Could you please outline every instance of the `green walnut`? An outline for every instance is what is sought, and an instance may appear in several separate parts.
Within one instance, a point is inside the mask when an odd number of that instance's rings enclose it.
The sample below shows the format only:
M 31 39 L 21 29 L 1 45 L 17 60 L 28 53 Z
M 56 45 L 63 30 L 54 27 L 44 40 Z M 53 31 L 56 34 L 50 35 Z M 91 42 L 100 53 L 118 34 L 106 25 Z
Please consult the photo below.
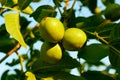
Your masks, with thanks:
M 42 44 L 40 56 L 43 61 L 50 64 L 54 64 L 60 60 L 61 60 L 62 56 L 62 51 L 60 46 L 58 45 L 60 44 L 55 43 L 57 44 L 46 42 L 45 42 Z
M 59 19 L 51 17 L 46 17 L 45 19 L 44 17 L 40 23 L 40 34 L 42 38 L 46 41 L 54 43 L 56 43 L 62 40 L 62 39 L 64 35 L 64 31 L 65 33 L 64 27 L 62 23 Z
M 87 37 L 85 33 L 85 32 L 80 29 L 76 28 L 68 28 L 65 32 L 62 42 L 63 46 L 66 50 L 74 51 L 80 49 L 85 43 L 87 39 Z

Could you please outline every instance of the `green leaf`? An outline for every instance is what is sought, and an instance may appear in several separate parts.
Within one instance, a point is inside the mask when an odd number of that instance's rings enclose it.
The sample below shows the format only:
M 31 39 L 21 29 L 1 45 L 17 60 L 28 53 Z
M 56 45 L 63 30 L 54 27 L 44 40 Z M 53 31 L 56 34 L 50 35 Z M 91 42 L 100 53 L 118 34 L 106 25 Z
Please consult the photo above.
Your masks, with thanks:
M 111 21 L 107 20 L 105 21 L 99 25 L 96 29 L 96 31 L 99 35 L 100 36 L 106 39 L 107 40 L 109 40 L 110 36 L 110 34 L 113 29 L 116 25 L 116 23 L 112 23 Z
M 115 79 L 111 77 L 111 76 L 101 72 L 97 71 L 88 71 L 83 73 L 82 72 L 82 77 L 86 78 L 86 80 L 115 80 Z
M 117 40 L 117 41 L 120 40 L 120 23 L 116 24 L 110 34 L 110 43 L 114 45 L 114 42 L 115 42 L 115 44 L 117 44 L 115 41 Z M 114 40 L 116 40 L 114 41 Z
M 8 13 L 4 15 L 5 23 L 6 28 L 7 32 L 15 38 L 22 46 L 26 48 L 26 43 L 25 43 L 21 33 L 20 30 L 19 17 L 19 13 Z
M 102 58 L 106 57 L 109 53 L 109 47 L 107 45 L 101 44 L 92 44 L 87 46 L 86 46 L 82 49 L 79 51 L 78 57 L 81 58 L 85 59 L 88 63 L 92 63 L 93 64 L 99 62 Z
M 23 16 L 20 16 L 19 20 L 20 18 L 20 23 L 21 29 L 20 27 L 21 31 L 26 30 L 30 22 L 31 21 L 27 21 L 29 20 L 25 17 Z
M 79 62 L 75 59 L 74 59 L 68 55 L 64 55 L 60 61 L 58 63 L 54 64 L 49 64 L 44 62 L 40 59 L 39 59 L 35 62 L 34 63 L 32 66 L 32 70 L 35 71 L 45 72 L 50 71 L 57 71 L 63 69 L 61 70 L 66 69 L 71 69 L 76 67 L 80 67 L 80 66 Z
M 9 74 L 9 70 L 6 70 L 2 75 L 1 80 L 21 80 L 19 79 L 20 77 L 14 74 Z
M 5 26 L 5 24 L 2 24 L 0 27 L 0 52 L 1 52 L 7 53 L 8 52 L 16 45 L 17 41 L 15 39 L 11 38 L 10 37 L 9 33 L 7 33 Z
M 48 17 L 55 17 L 56 16 L 56 12 L 52 6 L 46 5 L 44 5 L 39 7 L 35 10 L 37 11 L 35 11 L 31 14 L 31 18 L 32 17 L 37 21 L 39 22 L 43 19 L 41 18 Z
M 64 1 L 62 0 L 53 0 L 54 3 L 56 7 L 61 7 L 61 1 Z
M 71 75 L 70 73 L 64 72 L 60 71 L 62 72 L 57 72 L 45 73 L 47 74 L 43 73 L 45 74 L 38 73 L 40 74 L 36 74 L 36 76 L 38 79 L 39 80 L 87 80 L 80 76 Z
M 77 18 L 77 21 L 78 23 L 81 22 L 79 23 L 84 22 L 83 24 L 79 26 L 79 25 L 76 27 L 86 30 L 93 32 L 96 30 L 97 26 L 101 24 L 104 20 L 102 16 L 97 14 L 90 16 L 86 18 L 82 17 Z M 79 22 L 79 20 L 80 20 L 80 21 Z
M 13 1 L 11 0 L 2 0 L 1 3 L 3 6 L 12 7 L 13 5 Z
M 27 78 L 26 80 L 36 80 L 35 75 L 31 72 L 28 71 L 24 74 L 28 77 Z
M 22 59 L 13 59 L 12 62 L 8 63 L 8 62 L 5 64 L 11 67 L 16 65 L 20 63 L 21 62 L 22 62 L 27 59 L 28 59 L 27 55 L 20 55 Z M 23 61 L 20 61 L 21 60 Z
M 68 10 L 64 11 L 64 13 L 62 15 L 61 21 L 64 22 L 64 26 L 66 23 L 66 26 L 70 28 L 71 27 L 76 27 L 76 21 L 75 14 L 75 10 L 72 10 L 71 13 L 69 8 Z
M 115 0 L 101 0 L 104 5 L 107 6 L 110 4 L 115 3 Z
M 33 10 L 32 7 L 29 5 L 30 3 L 28 3 L 27 7 L 24 8 L 24 9 L 21 9 L 21 5 L 24 5 L 24 4 L 20 4 L 18 3 L 18 0 L 12 0 L 14 4 L 19 4 L 20 5 L 20 8 L 22 12 L 27 14 L 32 14 L 33 13 Z M 19 7 L 18 6 L 14 6 L 17 7 L 18 10 L 19 10 Z M 27 0 L 27 1 L 30 1 L 30 0 Z M 22 0 L 20 0 L 21 2 Z M 26 4 L 26 3 L 25 4 Z M 25 5 L 26 6 L 26 5 Z
M 0 35 L 1 37 L 0 38 L 7 37 L 11 36 L 8 34 L 10 33 L 7 33 L 5 26 L 5 24 L 2 24 L 0 27 Z
M 6 0 L 0 0 L 0 3 L 3 5 L 8 1 Z
M 1 79 L 2 80 L 7 80 L 7 77 L 9 70 L 7 70 L 2 74 Z
M 97 0 L 80 0 L 83 4 L 83 6 L 87 6 L 90 10 L 93 14 L 94 12 L 94 11 L 97 6 Z
M 0 37 L 0 52 L 2 52 L 6 53 L 10 51 L 16 44 L 17 43 L 15 39 L 11 38 L 10 38 L 7 36 L 2 37 L 4 38 Z
M 28 14 L 32 14 L 34 12 L 32 7 L 31 6 L 27 6 L 26 8 L 22 10 L 22 12 Z
M 106 19 L 108 19 L 112 21 L 115 21 L 119 19 L 120 17 L 120 5 L 118 4 L 109 4 L 106 8 L 103 13 Z
M 31 0 L 18 0 L 18 4 L 20 9 L 22 10 L 26 8 L 27 6 L 28 8 L 28 5 L 33 1 Z
M 38 58 L 40 58 L 40 51 L 38 50 L 32 50 L 30 53 L 31 59 L 29 59 L 26 65 L 26 67 L 31 67 L 35 61 L 37 61 Z
M 120 56 L 118 56 L 114 50 L 110 50 L 109 59 L 112 66 L 117 69 L 118 68 L 120 67 Z
M 110 40 L 110 45 L 112 45 L 115 49 L 116 47 L 116 51 L 117 49 L 120 53 L 120 23 L 118 24 L 117 24 L 111 32 L 110 38 L 109 42 Z M 112 65 L 113 66 L 116 68 L 119 68 L 120 66 L 120 54 L 113 49 L 114 48 L 110 48 L 110 53 L 109 58 Z

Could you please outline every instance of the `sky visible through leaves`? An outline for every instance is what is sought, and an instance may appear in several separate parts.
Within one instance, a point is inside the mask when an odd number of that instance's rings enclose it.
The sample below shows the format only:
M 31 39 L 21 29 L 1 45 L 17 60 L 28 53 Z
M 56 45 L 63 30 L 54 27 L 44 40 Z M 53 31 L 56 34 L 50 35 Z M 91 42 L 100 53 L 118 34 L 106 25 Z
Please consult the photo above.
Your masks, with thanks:
M 19 57 L 15 54 L 12 54 L 11 56 L 7 58 L 4 62 L 0 64 L 0 77 L 4 71 L 8 69 L 12 70 L 9 72 L 14 73 L 14 71 L 11 71 L 16 68 L 20 69 L 20 65 L 15 66 L 13 67 L 9 67 L 4 64 L 9 61 L 10 62 L 13 60 L 11 59 L 15 59 Z M 32 3 L 31 6 L 32 6 L 34 10 L 41 5 L 49 4 L 47 5 L 51 4 L 49 5 L 54 5 L 51 0 L 42 0 L 42 2 L 36 3 Z M 82 16 L 88 17 L 88 16 L 92 15 L 90 11 L 85 7 L 81 10 L 81 13 L 79 12 L 76 12 L 76 16 Z M 33 27 L 35 26 L 37 22 L 32 19 L 34 18 L 30 18 L 28 15 L 22 14 L 20 14 L 28 18 L 28 20 L 29 20 L 33 22 L 28 26 Z M 101 10 L 105 9 L 105 8 L 101 3 L 100 1 L 102 0 L 98 0 L 98 8 L 99 6 Z M 40 49 L 39 45 L 43 44 L 41 42 L 37 42 L 34 46 L 34 48 L 39 49 Z M 23 48 L 24 49 L 17 51 L 22 54 L 22 53 L 26 53 L 27 52 L 29 47 L 27 49 Z M 108 62 L 108 58 L 104 58 L 106 59 L 101 60 L 105 62 L 105 64 L 109 65 L 111 63 Z M 74 7 L 77 11 L 78 10 L 80 9 L 76 6 L 78 6 L 82 3 L 78 3 L 77 4 L 76 3 Z M 79 75 L 74 68 L 72 71 L 72 74 Z M 71 54 L 72 57 L 75 58 L 77 57 L 77 53 L 75 51 L 74 54 Z M 4 24 L 4 20 L 1 16 L 0 18 L 0 26 L 3 22 Z M 91 40 L 91 42 L 90 40 L 88 44 L 90 44 L 94 42 L 94 43 L 98 43 L 97 42 L 96 40 Z M 4 56 L 6 56 L 4 54 L 0 53 L 1 55 L 0 54 L 0 59 Z M 104 67 L 100 67 L 99 70 L 105 69 L 104 68 Z M 120 0 L 116 0 L 117 3 L 120 3 Z M 60 18 L 59 14 L 58 13 L 57 18 Z M 114 72 L 114 70 L 111 70 L 111 72 Z M 79 13 L 81 14 L 79 15 L 78 15 Z M 69 52 L 72 53 L 74 52 Z M 95 68 L 94 66 L 93 69 Z M 72 1 L 74 0 L 70 0 Z M 62 5 L 64 5 L 63 3 Z M 69 6 L 71 6 L 70 4 Z

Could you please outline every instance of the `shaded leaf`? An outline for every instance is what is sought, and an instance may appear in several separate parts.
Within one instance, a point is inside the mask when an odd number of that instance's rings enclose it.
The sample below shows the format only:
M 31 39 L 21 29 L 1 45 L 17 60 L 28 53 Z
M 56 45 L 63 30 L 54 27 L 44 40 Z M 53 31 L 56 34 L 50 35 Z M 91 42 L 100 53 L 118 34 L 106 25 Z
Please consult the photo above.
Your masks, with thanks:
M 10 66 L 14 66 L 20 63 L 20 60 L 18 58 L 17 60 L 13 59 L 11 63 L 8 63 L 7 61 L 6 65 Z
M 53 0 L 54 3 L 56 7 L 60 6 L 61 8 L 61 1 L 64 1 L 62 0 Z
M 70 13 L 70 9 L 66 10 L 62 15 L 61 20 L 64 24 L 66 26 L 69 28 L 72 27 L 76 27 L 76 23 L 75 14 L 75 10 L 72 10 Z
M 14 74 L 9 74 L 9 70 L 6 70 L 3 74 L 1 78 L 1 80 L 19 80 L 19 78 L 17 77 L 20 77 Z
M 11 35 L 24 47 L 26 47 L 26 43 L 25 43 L 21 33 L 20 30 L 19 17 L 19 13 L 9 13 L 4 15 L 6 28 L 7 32 Z
M 16 65 L 20 63 L 21 62 L 22 62 L 27 59 L 28 59 L 28 56 L 26 55 L 20 55 L 20 58 L 23 58 L 21 59 L 13 59 L 11 63 L 8 63 L 7 61 L 6 65 L 11 66 L 11 67 Z M 20 61 L 21 60 L 23 61 Z
M 96 31 L 98 26 L 104 22 L 104 20 L 102 16 L 98 14 L 93 15 L 88 17 L 77 17 L 76 20 L 76 27 L 82 29 L 83 31 L 94 32 Z M 86 32 L 88 39 L 96 39 L 95 36 L 92 35 Z
M 111 32 L 110 38 L 109 42 L 110 40 L 110 45 L 111 45 L 115 48 L 120 52 L 120 23 L 118 24 L 117 24 Z M 120 54 L 117 52 L 112 48 L 110 48 L 110 53 L 109 58 L 112 65 L 113 66 L 117 68 L 120 67 Z
M 85 59 L 88 63 L 94 63 L 92 64 L 99 62 L 102 58 L 106 57 L 109 53 L 109 47 L 107 45 L 101 44 L 92 44 L 87 46 L 86 46 L 82 49 L 79 51 L 78 57 L 81 58 Z
M 87 6 L 90 10 L 93 14 L 95 10 L 95 9 L 97 6 L 97 0 L 80 0 L 83 4 L 83 6 Z
M 113 30 L 111 31 L 111 33 L 110 33 L 110 40 L 109 40 L 111 44 L 114 44 L 114 43 L 117 44 L 117 43 L 115 42 L 116 40 L 120 40 L 120 23 L 119 23 L 114 26 Z M 115 41 L 114 40 L 115 40 Z
M 39 7 L 31 14 L 31 18 L 32 17 L 37 21 L 39 22 L 43 19 L 41 18 L 48 17 L 55 17 L 56 16 L 56 12 L 52 6 L 46 5 L 44 5 Z
M 17 43 L 15 39 L 11 38 L 10 37 L 10 36 L 7 32 L 5 26 L 5 24 L 2 24 L 0 27 L 0 52 L 2 52 L 6 53 L 12 49 L 16 44 Z
M 12 7 L 14 3 L 13 2 L 12 0 L 2 0 L 1 3 L 3 6 Z
M 113 29 L 116 25 L 116 23 L 112 23 L 111 21 L 107 20 L 105 21 L 99 25 L 96 29 L 96 31 L 99 35 L 100 36 L 104 38 L 104 39 L 108 41 L 110 38 L 110 34 Z
M 0 52 L 2 52 L 6 53 L 12 49 L 16 44 L 17 43 L 15 39 L 11 38 L 8 37 L 10 36 L 5 36 L 3 37 L 4 38 L 0 37 Z
M 109 4 L 105 10 L 104 12 L 105 18 L 111 20 L 111 21 L 115 21 L 119 19 L 120 17 L 120 5 L 118 4 Z
M 2 74 L 1 79 L 2 80 L 7 80 L 7 77 L 9 70 L 7 70 Z
M 0 0 L 0 2 L 2 5 L 6 5 L 4 4 L 8 1 L 6 0 Z
M 32 50 L 30 53 L 30 55 L 31 59 L 29 59 L 26 65 L 27 68 L 31 67 L 34 63 L 35 62 L 36 62 L 39 57 L 40 59 L 40 51 L 36 50 Z
M 80 76 L 76 76 L 66 72 L 53 72 L 49 73 L 49 72 L 46 74 L 41 74 L 43 73 L 36 74 L 36 76 L 38 79 L 39 80 L 39 79 L 42 80 L 87 80 L 85 79 L 84 78 Z
M 82 25 L 79 25 L 76 27 L 86 30 L 93 32 L 96 30 L 97 26 L 101 24 L 104 20 L 102 16 L 97 14 L 90 16 L 86 18 L 82 17 L 78 17 L 77 20 L 78 23 L 81 22 L 79 23 L 83 22 Z M 79 22 L 79 20 L 80 20 L 80 21 Z
M 110 4 L 115 3 L 115 0 L 101 0 L 104 5 L 107 6 Z
M 10 35 L 7 33 L 5 26 L 5 24 L 2 24 L 0 27 L 0 38 L 6 37 L 5 36 L 9 38 Z
M 29 20 L 23 16 L 20 16 L 19 20 L 20 18 L 20 25 L 21 29 L 20 27 L 21 30 L 26 30 L 30 22 L 31 21 L 27 21 Z
M 110 76 L 107 75 L 102 73 L 103 72 L 95 71 L 89 71 L 82 73 L 82 77 L 86 78 L 86 80 L 116 80 Z
M 58 63 L 54 64 L 49 64 L 44 62 L 40 59 L 39 59 L 35 62 L 34 63 L 32 66 L 32 70 L 35 71 L 45 72 L 50 71 L 56 71 L 64 69 L 71 69 L 76 67 L 80 67 L 80 66 L 79 62 L 75 59 L 74 59 L 68 55 L 64 55 L 60 61 Z
M 32 1 L 33 0 L 18 0 L 18 4 L 20 9 L 22 10 L 26 8 Z

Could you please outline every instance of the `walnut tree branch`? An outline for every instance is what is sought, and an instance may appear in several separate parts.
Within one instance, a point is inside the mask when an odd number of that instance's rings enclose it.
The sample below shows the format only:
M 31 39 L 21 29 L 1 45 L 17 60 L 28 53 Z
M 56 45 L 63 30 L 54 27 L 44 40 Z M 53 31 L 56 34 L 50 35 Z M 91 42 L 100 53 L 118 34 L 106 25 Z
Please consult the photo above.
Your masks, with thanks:
M 0 64 L 1 63 L 5 60 L 12 54 L 18 50 L 21 46 L 18 42 L 5 56 L 0 60 Z M 40 26 L 39 22 L 32 30 L 33 31 L 39 28 Z M 25 33 L 24 36 L 24 40 L 29 34 L 29 33 Z

